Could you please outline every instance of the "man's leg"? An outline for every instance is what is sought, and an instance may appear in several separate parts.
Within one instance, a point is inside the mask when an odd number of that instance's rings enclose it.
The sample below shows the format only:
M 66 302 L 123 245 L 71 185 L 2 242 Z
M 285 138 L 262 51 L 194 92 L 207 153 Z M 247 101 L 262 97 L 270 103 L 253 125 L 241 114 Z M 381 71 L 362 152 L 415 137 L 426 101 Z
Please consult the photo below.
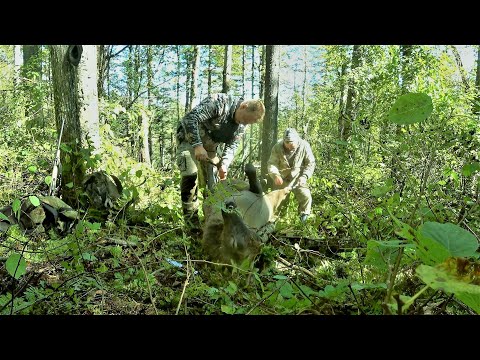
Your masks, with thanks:
M 183 213 L 185 221 L 193 228 L 200 228 L 200 224 L 198 216 L 198 209 L 199 205 L 198 196 L 198 170 L 196 162 L 192 156 L 193 148 L 188 143 L 181 143 L 178 147 L 176 157 L 177 155 L 177 165 L 179 168 L 181 175 L 181 182 L 180 186 L 182 206 Z
M 300 215 L 300 218 L 302 222 L 306 221 L 311 212 L 312 200 L 311 192 L 309 188 L 305 186 L 300 186 L 293 189 L 293 192 L 298 203 L 298 211 Z

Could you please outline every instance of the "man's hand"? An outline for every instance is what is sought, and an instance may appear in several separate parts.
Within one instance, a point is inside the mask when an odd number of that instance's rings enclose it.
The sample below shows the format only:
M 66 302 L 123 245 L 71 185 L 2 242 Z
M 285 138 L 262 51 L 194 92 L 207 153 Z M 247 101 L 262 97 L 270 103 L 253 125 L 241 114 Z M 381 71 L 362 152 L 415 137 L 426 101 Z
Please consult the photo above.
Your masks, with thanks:
M 298 184 L 299 186 L 303 186 L 306 185 L 307 180 L 305 176 L 301 176 L 298 180 Z
M 274 181 L 275 185 L 277 185 L 278 186 L 283 184 L 283 180 L 281 176 L 279 175 L 275 175 Z
M 221 180 L 225 180 L 227 175 L 227 167 L 225 165 L 221 165 L 218 170 L 219 179 Z
M 208 159 L 208 155 L 207 152 L 203 146 L 204 145 L 199 145 L 195 147 L 194 146 L 195 158 L 199 161 L 203 161 Z

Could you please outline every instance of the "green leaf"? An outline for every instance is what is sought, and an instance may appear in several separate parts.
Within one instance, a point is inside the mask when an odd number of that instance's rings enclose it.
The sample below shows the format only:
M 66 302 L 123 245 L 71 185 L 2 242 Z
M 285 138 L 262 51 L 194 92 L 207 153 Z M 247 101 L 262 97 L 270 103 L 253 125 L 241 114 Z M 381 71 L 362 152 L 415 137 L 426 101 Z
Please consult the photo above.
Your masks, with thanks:
M 87 253 L 82 253 L 82 257 L 84 260 L 91 261 L 97 260 L 97 259 L 93 254 L 86 252 Z
M 426 120 L 433 110 L 433 105 L 430 96 L 424 93 L 409 93 L 399 97 L 390 110 L 387 118 L 392 122 L 401 125 L 411 124 Z
M 458 298 L 458 299 L 474 310 L 476 313 L 480 315 L 480 297 L 478 294 L 474 294 L 459 292 L 454 295 Z
M 387 284 L 385 283 L 381 283 L 375 284 L 367 283 L 367 284 L 355 282 L 351 284 L 352 289 L 354 290 L 373 289 L 378 289 L 376 288 L 383 289 L 387 289 Z
M 142 170 L 137 170 L 135 174 L 137 178 L 138 177 L 141 177 L 142 173 Z
M 291 298 L 293 295 L 293 289 L 290 283 L 286 282 L 280 289 L 279 291 L 281 295 L 285 298 Z
M 227 314 L 235 314 L 235 310 L 234 307 L 226 305 L 221 305 L 221 311 Z
M 37 167 L 33 165 L 28 167 L 28 171 L 32 173 L 36 173 L 37 171 Z
M 474 173 L 480 170 L 480 163 L 476 162 L 472 163 L 466 164 L 462 167 L 462 175 L 465 176 L 470 176 Z
M 65 185 L 67 188 L 73 188 L 73 182 L 70 182 Z
M 388 264 L 392 264 L 396 259 L 398 252 L 398 248 L 406 246 L 404 242 L 398 240 L 384 241 L 368 240 L 367 243 L 367 254 L 364 261 L 364 264 L 374 266 L 378 270 L 383 271 L 388 269 Z
M 379 186 L 372 189 L 371 194 L 376 197 L 381 197 L 383 196 L 391 190 L 393 188 L 390 186 Z
M 440 243 L 428 237 L 423 236 L 422 234 L 418 233 L 417 238 L 417 246 L 416 253 L 419 258 L 424 264 L 431 265 L 435 265 L 444 262 L 447 258 L 451 256 L 450 251 L 444 246 Z
M 230 281 L 229 282 L 229 286 L 225 288 L 225 292 L 226 290 L 230 295 L 234 295 L 237 292 L 238 288 L 236 284 L 234 282 Z
M 426 222 L 419 227 L 419 232 L 424 236 L 432 239 L 440 243 L 450 252 L 451 256 L 466 257 L 472 256 L 476 251 L 479 245 L 474 235 L 460 227 L 454 224 L 448 223 Z
M 1 220 L 5 220 L 9 222 L 10 224 L 10 221 L 8 217 L 2 213 L 0 211 L 0 218 Z
M 14 199 L 13 203 L 12 204 L 12 209 L 15 215 L 19 218 L 20 213 L 19 211 L 21 207 L 21 201 L 18 199 Z
M 52 176 L 46 176 L 44 180 L 45 183 L 50 186 L 50 185 L 52 182 Z
M 85 225 L 91 230 L 99 230 L 101 227 L 101 223 L 95 222 L 96 223 L 85 222 Z
M 277 275 L 273 276 L 273 278 L 279 280 L 283 280 L 288 279 L 288 277 L 283 275 Z
M 480 286 L 467 283 L 457 279 L 450 273 L 442 267 L 434 267 L 422 264 L 417 267 L 416 272 L 419 277 L 429 286 L 436 290 L 441 290 L 447 292 L 456 294 L 461 293 L 476 294 L 474 295 L 480 296 Z
M 32 205 L 36 207 L 40 205 L 40 201 L 37 196 L 29 196 L 29 201 L 30 201 Z
M 16 279 L 18 279 L 23 275 L 26 273 L 26 262 L 22 255 L 17 253 L 12 253 L 8 258 L 5 265 L 7 272 Z

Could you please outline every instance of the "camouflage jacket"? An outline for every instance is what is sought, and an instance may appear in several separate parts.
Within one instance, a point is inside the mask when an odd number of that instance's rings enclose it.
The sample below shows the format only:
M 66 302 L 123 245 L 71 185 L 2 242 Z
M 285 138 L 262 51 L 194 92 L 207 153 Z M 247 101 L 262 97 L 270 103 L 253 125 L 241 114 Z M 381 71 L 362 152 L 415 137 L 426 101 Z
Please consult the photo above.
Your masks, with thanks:
M 207 151 L 214 151 L 219 143 L 225 143 L 221 163 L 228 168 L 233 159 L 235 152 L 238 147 L 240 139 L 245 131 L 245 125 L 237 124 L 234 120 L 234 115 L 236 110 L 244 99 L 221 93 L 213 94 L 203 100 L 195 107 L 183 117 L 178 126 L 177 131 L 177 142 L 188 141 L 192 146 L 203 145 Z
M 289 181 L 293 180 L 298 174 L 298 177 L 305 176 L 307 179 L 312 177 L 315 166 L 315 160 L 310 146 L 308 142 L 300 138 L 299 144 L 289 161 L 285 154 L 285 150 L 283 146 L 283 139 L 277 142 L 273 147 L 267 164 L 268 166 L 268 172 L 272 179 L 274 175 L 280 175 L 284 180 Z

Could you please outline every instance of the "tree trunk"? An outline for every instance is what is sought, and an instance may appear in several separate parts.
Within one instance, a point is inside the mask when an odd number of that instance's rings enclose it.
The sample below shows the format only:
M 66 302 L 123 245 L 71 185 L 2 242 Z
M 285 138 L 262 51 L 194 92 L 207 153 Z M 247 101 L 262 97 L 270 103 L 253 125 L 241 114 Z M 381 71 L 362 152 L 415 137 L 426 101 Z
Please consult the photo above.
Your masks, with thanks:
M 207 85 L 207 93 L 209 97 L 211 94 L 212 73 L 212 45 L 208 45 L 208 67 L 207 72 L 208 76 Z
M 73 46 L 59 45 L 51 45 L 50 50 L 52 74 L 52 80 L 55 109 L 55 118 L 58 135 L 62 134 L 62 123 L 63 125 L 63 133 L 61 142 L 67 145 L 71 149 L 70 153 L 62 150 L 60 153 L 60 159 L 62 166 L 62 180 L 61 193 L 64 200 L 69 205 L 74 207 L 78 206 L 77 202 L 77 198 L 75 190 L 80 188 L 82 182 L 84 177 L 84 169 L 82 157 L 80 154 L 82 133 L 81 131 L 80 114 L 78 67 L 82 54 L 82 47 L 78 45 Z
M 16 94 L 19 90 L 21 83 L 21 67 L 23 66 L 23 62 L 22 45 L 14 45 L 14 90 Z
M 189 112 L 192 108 L 190 96 L 191 95 L 190 91 L 191 81 L 191 70 L 192 64 L 190 51 L 187 48 L 187 51 L 185 51 L 186 63 L 186 68 L 185 66 L 186 72 L 185 93 L 186 94 L 185 105 L 185 113 Z
M 251 48 L 251 96 L 252 100 L 255 96 L 255 92 L 254 90 L 255 84 L 255 45 L 252 45 Z M 253 162 L 253 145 L 254 131 L 254 127 L 250 125 L 249 157 L 249 162 Z
M 259 76 L 259 97 L 260 99 L 264 99 L 265 95 L 265 90 L 264 92 L 265 86 L 265 45 L 260 45 L 260 53 Z M 260 142 L 260 136 L 262 136 L 263 132 L 264 122 L 261 122 L 258 127 L 259 140 Z M 260 144 L 258 147 L 258 154 L 257 158 L 262 162 L 262 147 Z
M 233 50 L 232 45 L 225 45 L 224 59 L 223 78 L 222 92 L 227 94 L 230 90 L 231 86 L 230 81 L 232 65 L 232 56 Z
M 97 45 L 97 62 L 98 72 L 97 91 L 99 99 L 105 96 L 104 84 L 108 73 L 109 63 L 110 57 L 109 59 L 109 54 L 111 50 L 111 45 Z
M 180 121 L 180 75 L 181 67 L 180 50 L 179 45 L 176 46 L 177 62 L 177 74 L 176 81 L 176 92 L 177 102 L 176 100 L 177 108 L 177 121 Z
M 42 80 L 42 65 L 40 57 L 40 45 L 23 45 L 23 61 L 22 76 L 26 81 L 24 82 L 22 87 L 25 91 L 26 104 L 25 115 L 30 118 L 27 122 L 27 128 L 34 126 L 42 126 L 44 125 L 42 101 L 43 96 L 43 92 L 38 90 L 39 88 L 39 84 Z
M 83 51 L 78 68 L 79 91 L 80 115 L 80 124 L 82 131 L 82 147 L 87 148 L 87 137 L 93 147 L 93 152 L 96 153 L 100 150 L 101 140 L 99 132 L 99 119 L 98 96 L 97 65 L 97 47 L 93 45 L 83 45 Z
M 351 135 L 352 123 L 355 118 L 354 110 L 355 104 L 356 91 L 355 70 L 359 67 L 361 56 L 361 45 L 353 45 L 352 58 L 350 72 L 348 85 L 347 96 L 345 107 L 345 112 L 343 118 L 342 116 L 343 124 L 342 122 L 343 127 L 339 135 L 341 141 L 347 141 Z
M 473 110 L 474 114 L 479 114 L 480 112 L 480 44 L 477 49 L 477 59 L 476 78 L 475 83 L 476 93 L 474 102 L 473 106 Z
M 307 69 L 308 65 L 307 50 L 307 46 L 304 46 L 304 75 L 302 87 L 302 107 L 301 118 L 301 122 L 303 126 L 303 132 L 302 137 L 305 138 L 305 135 L 308 134 L 308 123 L 305 124 L 306 103 L 307 89 Z
M 141 128 L 140 131 L 141 142 L 140 146 L 141 148 L 140 153 L 141 159 L 139 160 L 149 165 L 151 164 L 149 146 L 149 122 L 150 124 L 149 118 L 146 112 L 142 110 L 140 113 L 139 118 Z
M 191 108 L 195 107 L 197 104 L 197 97 L 198 77 L 200 65 L 200 56 L 201 46 L 195 45 L 194 44 L 193 50 L 192 69 L 192 73 L 191 77 L 192 79 L 191 83 L 190 96 L 190 100 Z
M 462 63 L 460 55 L 457 48 L 453 45 L 450 45 L 450 47 L 454 56 L 455 61 L 461 77 L 463 86 L 465 93 L 468 93 L 469 89 L 469 83 L 468 85 L 467 75 Z
M 278 102 L 279 80 L 279 71 L 280 49 L 280 45 L 266 45 L 266 61 L 265 84 L 265 97 L 264 101 L 266 111 L 263 126 L 261 151 L 261 172 L 262 176 L 266 176 L 267 172 L 267 164 L 271 150 L 277 138 L 278 126 Z
M 344 130 L 345 114 L 344 102 L 346 86 L 345 83 L 345 79 L 347 68 L 347 61 L 342 62 L 341 70 L 339 79 L 340 87 L 339 109 L 338 126 L 338 139 L 342 139 L 343 134 Z
M 260 82 L 259 87 L 259 98 L 263 99 L 264 98 L 264 94 L 265 74 L 265 45 L 261 45 L 260 48 L 260 52 L 259 77 Z

